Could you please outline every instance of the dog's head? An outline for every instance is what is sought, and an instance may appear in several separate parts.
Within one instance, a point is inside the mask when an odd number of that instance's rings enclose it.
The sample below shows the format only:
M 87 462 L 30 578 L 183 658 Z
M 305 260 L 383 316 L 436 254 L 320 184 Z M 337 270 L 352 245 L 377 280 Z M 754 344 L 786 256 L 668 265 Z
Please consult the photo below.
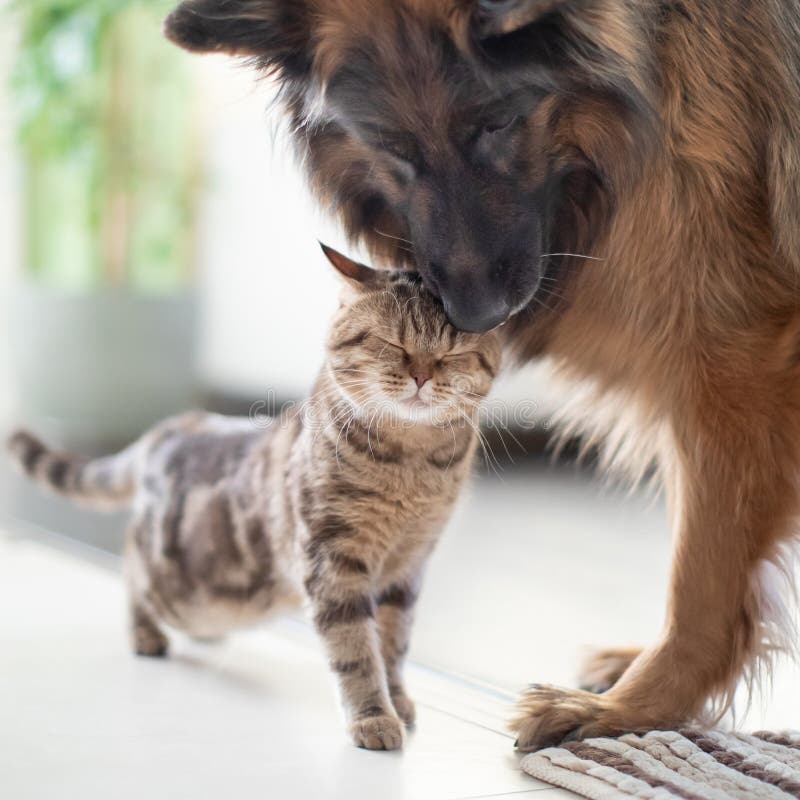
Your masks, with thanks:
M 185 0 L 166 21 L 167 36 L 182 46 L 196 51 L 222 51 L 249 57 L 281 82 L 316 190 L 339 209 L 350 234 L 367 242 L 376 257 L 414 264 L 431 290 L 441 297 L 451 321 L 464 331 L 489 331 L 532 302 L 548 269 L 557 270 L 565 257 L 554 253 L 586 253 L 608 225 L 616 197 L 634 181 L 652 135 L 647 48 L 635 5 L 623 0 Z

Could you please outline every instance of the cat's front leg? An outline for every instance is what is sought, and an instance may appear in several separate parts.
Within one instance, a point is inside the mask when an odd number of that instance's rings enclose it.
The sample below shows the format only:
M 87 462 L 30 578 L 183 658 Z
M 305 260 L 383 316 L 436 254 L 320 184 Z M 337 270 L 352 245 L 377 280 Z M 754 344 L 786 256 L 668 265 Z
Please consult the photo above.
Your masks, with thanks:
M 415 707 L 405 688 L 403 669 L 409 646 L 415 606 L 417 598 L 417 589 L 411 582 L 399 581 L 392 584 L 378 594 L 377 601 L 377 617 L 381 639 L 381 649 L 386 671 L 390 694 L 395 710 L 406 725 L 412 725 L 415 720 Z
M 376 610 L 368 566 L 360 557 L 325 548 L 312 558 L 306 586 L 311 602 L 315 626 L 326 646 L 332 670 L 336 673 L 353 740 L 357 746 L 375 750 L 394 750 L 403 747 L 404 729 L 391 701 L 375 617 Z

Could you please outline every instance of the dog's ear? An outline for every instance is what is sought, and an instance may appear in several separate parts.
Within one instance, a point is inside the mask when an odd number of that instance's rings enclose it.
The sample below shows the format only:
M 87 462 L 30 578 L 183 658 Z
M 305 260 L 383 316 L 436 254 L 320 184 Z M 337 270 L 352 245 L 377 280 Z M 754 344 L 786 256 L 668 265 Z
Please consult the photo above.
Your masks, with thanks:
M 474 23 L 479 38 L 485 38 L 501 36 L 512 33 L 541 20 L 548 15 L 559 10 L 568 5 L 574 4 L 574 0 L 475 0 Z
M 264 69 L 276 71 L 289 78 L 304 77 L 311 69 L 311 24 L 306 0 L 184 0 L 166 19 L 164 29 L 166 37 L 185 49 L 196 52 L 225 52 L 233 55 L 255 57 Z

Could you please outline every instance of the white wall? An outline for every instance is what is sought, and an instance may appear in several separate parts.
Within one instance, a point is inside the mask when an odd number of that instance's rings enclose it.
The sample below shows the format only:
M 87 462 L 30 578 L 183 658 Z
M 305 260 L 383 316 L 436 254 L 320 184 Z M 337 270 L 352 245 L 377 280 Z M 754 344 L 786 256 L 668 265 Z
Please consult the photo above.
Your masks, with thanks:
M 329 317 L 335 308 L 339 287 L 316 242 L 320 239 L 344 250 L 341 234 L 317 212 L 289 147 L 286 134 L 278 129 L 282 118 L 279 107 L 267 108 L 274 99 L 270 83 L 255 80 L 251 72 L 225 59 L 201 59 L 200 78 L 208 143 L 209 173 L 202 207 L 200 260 L 203 325 L 201 365 L 204 380 L 215 390 L 261 396 L 272 388 L 280 397 L 305 393 L 321 361 L 323 341 Z
M 9 364 L 9 336 L 5 327 L 8 319 L 8 301 L 12 281 L 19 257 L 19 223 L 17 166 L 13 152 L 13 132 L 7 91 L 9 71 L 13 57 L 15 40 L 12 26 L 7 19 L 9 0 L 0 0 L 0 327 L 0 398 L 0 426 L 5 421 L 13 406 L 12 386 Z

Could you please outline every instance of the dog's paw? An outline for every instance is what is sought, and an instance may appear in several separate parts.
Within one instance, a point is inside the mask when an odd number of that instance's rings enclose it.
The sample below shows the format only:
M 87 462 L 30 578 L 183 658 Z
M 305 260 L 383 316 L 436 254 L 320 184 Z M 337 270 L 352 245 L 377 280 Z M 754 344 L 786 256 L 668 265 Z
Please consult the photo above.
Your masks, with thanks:
M 411 726 L 415 723 L 416 715 L 415 704 L 403 690 L 392 692 L 391 697 L 392 703 L 398 715 L 406 726 Z
M 533 685 L 518 701 L 515 716 L 511 724 L 512 731 L 517 734 L 517 749 L 522 752 L 531 752 L 565 742 L 590 737 L 624 734 L 612 720 L 603 697 L 587 692 L 547 686 Z
M 402 721 L 397 717 L 385 715 L 357 720 L 351 724 L 350 730 L 355 746 L 371 750 L 397 750 L 402 748 L 404 741 L 404 730 Z
M 582 690 L 597 694 L 605 693 L 616 684 L 631 664 L 642 651 L 637 648 L 617 648 L 596 651 L 590 654 L 582 663 L 578 678 L 579 685 Z

